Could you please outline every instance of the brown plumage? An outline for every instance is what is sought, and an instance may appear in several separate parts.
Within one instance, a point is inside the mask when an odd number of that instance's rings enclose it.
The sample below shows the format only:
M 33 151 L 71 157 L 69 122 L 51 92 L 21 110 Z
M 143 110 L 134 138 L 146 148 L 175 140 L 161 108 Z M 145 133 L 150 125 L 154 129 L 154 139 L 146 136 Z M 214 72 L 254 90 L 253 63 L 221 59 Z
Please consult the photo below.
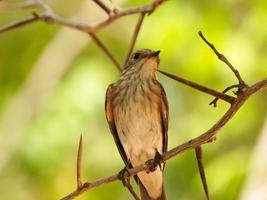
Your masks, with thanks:
M 162 154 L 167 151 L 168 110 L 168 105 L 165 92 L 162 86 L 156 79 L 156 72 L 159 62 L 159 51 L 152 51 L 148 49 L 141 49 L 133 54 L 129 60 L 119 80 L 115 83 L 110 85 L 107 90 L 105 107 L 107 120 L 114 139 L 125 165 L 129 159 L 131 168 L 144 163 L 150 159 L 154 159 L 156 151 Z M 141 200 L 167 200 L 163 183 L 163 177 L 161 169 L 158 166 L 155 171 L 148 173 L 144 171 L 137 174 L 137 178 L 140 189 Z

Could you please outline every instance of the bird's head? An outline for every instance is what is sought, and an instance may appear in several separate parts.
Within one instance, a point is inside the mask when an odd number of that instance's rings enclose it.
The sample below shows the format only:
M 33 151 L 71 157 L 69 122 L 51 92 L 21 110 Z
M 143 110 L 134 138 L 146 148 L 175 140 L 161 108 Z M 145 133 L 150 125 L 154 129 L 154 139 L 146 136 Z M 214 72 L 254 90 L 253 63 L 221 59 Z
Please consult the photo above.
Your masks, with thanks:
M 159 60 L 159 55 L 160 51 L 155 51 L 148 49 L 142 49 L 138 50 L 131 55 L 125 67 L 125 70 L 129 70 L 141 73 L 144 75 L 154 74 L 158 67 L 160 59 Z

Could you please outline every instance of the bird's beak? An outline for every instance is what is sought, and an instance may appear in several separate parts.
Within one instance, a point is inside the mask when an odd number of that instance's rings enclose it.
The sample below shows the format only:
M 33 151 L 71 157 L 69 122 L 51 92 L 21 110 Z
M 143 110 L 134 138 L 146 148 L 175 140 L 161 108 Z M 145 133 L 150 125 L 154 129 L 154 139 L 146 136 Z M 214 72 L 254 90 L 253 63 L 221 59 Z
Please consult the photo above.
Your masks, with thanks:
M 149 57 L 157 57 L 160 53 L 159 49 L 158 51 L 155 51 L 149 54 Z

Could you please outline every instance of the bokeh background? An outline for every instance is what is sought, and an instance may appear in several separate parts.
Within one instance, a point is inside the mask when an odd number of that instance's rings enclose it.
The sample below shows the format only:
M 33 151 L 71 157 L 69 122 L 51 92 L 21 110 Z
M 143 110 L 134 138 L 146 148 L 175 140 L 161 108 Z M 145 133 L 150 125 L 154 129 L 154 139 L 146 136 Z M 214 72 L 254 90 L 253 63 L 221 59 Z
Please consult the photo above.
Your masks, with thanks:
M 105 120 L 104 109 L 105 92 L 108 85 L 118 79 L 119 75 L 118 71 L 86 34 L 59 26 L 38 22 L 0 35 L 0 200 L 36 200 L 59 199 L 76 188 L 75 170 L 76 154 L 80 134 L 83 134 L 84 142 L 83 179 L 92 181 L 115 173 L 122 169 L 123 165 Z M 237 82 L 230 70 L 224 65 L 200 39 L 196 33 L 201 29 L 208 39 L 213 42 L 220 51 L 224 53 L 239 71 L 249 85 L 267 76 L 267 0 L 246 0 L 206 1 L 190 0 L 186 1 L 170 0 L 145 19 L 135 48 L 161 49 L 161 60 L 160 69 L 173 73 L 220 91 Z M 267 163 L 266 159 L 267 133 L 266 106 L 267 90 L 254 95 L 218 134 L 217 141 L 204 146 L 204 159 L 211 198 L 218 200 L 267 200 Z M 229 106 L 220 100 L 216 109 L 208 105 L 212 97 L 189 88 L 159 74 L 159 79 L 165 88 L 170 106 L 169 149 L 205 132 L 225 111 Z M 170 200 L 192 200 L 205 199 L 197 168 L 194 152 L 190 151 L 178 156 L 167 163 L 165 174 L 167 192 Z M 132 32 L 138 15 L 123 18 L 98 32 L 98 36 L 102 39 L 120 62 L 124 61 Z M 90 24 L 105 18 L 105 13 L 90 0 L 68 1 L 61 0 L 53 1 L 48 2 L 58 14 L 69 19 Z M 78 198 L 100 200 L 106 199 L 123 200 L 132 198 L 121 183 L 117 182 L 94 189 Z M 8 11 L 0 10 L 0 25 L 2 26 L 30 15 L 31 10 L 17 11 Z M 120 6 L 125 8 L 149 2 L 137 0 L 112 0 L 113 5 Z

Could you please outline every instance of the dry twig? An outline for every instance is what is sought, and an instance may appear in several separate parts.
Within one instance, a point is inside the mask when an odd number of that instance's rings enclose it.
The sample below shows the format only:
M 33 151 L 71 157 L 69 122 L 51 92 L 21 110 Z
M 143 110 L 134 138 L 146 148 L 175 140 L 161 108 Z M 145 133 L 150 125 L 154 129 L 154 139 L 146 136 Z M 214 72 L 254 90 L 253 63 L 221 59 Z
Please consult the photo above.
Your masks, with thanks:
M 185 79 L 169 73 L 161 70 L 158 70 L 158 71 L 166 76 L 179 82 L 195 89 L 213 96 L 219 99 L 221 99 L 231 104 L 234 102 L 235 99 L 236 98 L 223 93 L 217 91 L 209 88 L 205 86 L 199 84 L 192 81 L 188 80 Z
M 145 15 L 151 13 L 160 5 L 167 0 L 156 0 L 149 4 L 123 10 L 112 11 L 100 0 L 94 0 L 94 2 L 108 14 L 108 18 L 93 25 L 90 25 L 73 22 L 62 18 L 56 15 L 50 7 L 43 0 L 31 0 L 18 4 L 11 4 L 0 2 L 0 9 L 7 9 L 11 10 L 31 8 L 41 8 L 44 12 L 41 14 L 33 13 L 32 17 L 17 22 L 6 27 L 0 28 L 0 33 L 2 33 L 29 24 L 36 21 L 43 21 L 47 23 L 52 23 L 61 25 L 75 29 L 89 34 L 93 40 L 111 60 L 118 69 L 121 70 L 119 63 L 115 59 L 107 48 L 94 33 L 100 29 L 110 24 L 116 20 L 124 16 L 140 13 L 140 16 L 134 32 L 125 63 L 127 61 L 133 49 Z M 238 80 L 239 84 L 227 88 L 221 93 L 196 83 L 159 70 L 159 72 L 179 82 L 180 82 L 217 98 L 211 102 L 216 105 L 217 100 L 221 99 L 231 104 L 230 108 L 226 112 L 210 129 L 199 136 L 166 152 L 163 156 L 162 163 L 186 151 L 193 149 L 198 149 L 200 146 L 213 140 L 218 132 L 235 114 L 248 99 L 252 95 L 262 89 L 267 87 L 267 79 L 262 80 L 251 86 L 247 85 L 238 72 L 223 54 L 219 53 L 213 44 L 206 39 L 200 31 L 199 33 L 200 36 L 208 46 L 212 49 L 219 59 L 225 63 L 232 71 Z M 86 191 L 99 186 L 105 184 L 119 180 L 118 173 L 91 183 L 87 182 L 82 185 L 81 176 L 82 144 L 82 136 L 80 140 L 77 159 L 77 189 L 62 199 L 67 200 L 72 199 L 80 195 Z M 125 175 L 129 178 L 141 171 L 151 168 L 146 163 L 128 170 L 130 172 Z M 238 88 L 237 97 L 233 97 L 226 94 L 227 91 L 236 87 Z M 135 199 L 139 198 L 134 192 L 131 187 L 130 184 L 128 188 L 133 195 Z M 208 192 L 204 185 L 205 192 L 208 198 Z
M 130 57 L 130 55 L 131 55 L 134 48 L 134 46 L 136 42 L 138 35 L 140 31 L 140 29 L 144 19 L 146 13 L 141 13 L 136 25 L 136 26 L 134 30 L 133 36 L 132 36 L 128 52 L 126 58 L 124 62 L 124 66 L 125 66 Z
M 238 70 L 236 69 L 235 68 L 224 55 L 219 52 L 212 43 L 209 42 L 204 36 L 200 30 L 198 33 L 199 35 L 207 45 L 211 48 L 218 58 L 219 59 L 227 65 L 231 70 L 234 74 L 238 80 L 240 85 L 247 86 L 247 85 L 241 77 L 241 76 Z
M 24 26 L 33 22 L 39 20 L 38 16 L 34 14 L 32 15 L 34 16 L 21 20 L 16 22 L 5 26 L 6 27 L 2 27 L 0 30 L 0 33 L 6 32 L 10 30 L 18 28 L 22 26 Z
M 52 10 L 44 1 L 40 0 L 34 0 L 34 7 L 35 7 L 43 9 L 44 13 L 42 14 L 37 14 L 38 18 L 34 21 L 31 22 L 39 21 L 43 21 L 47 23 L 56 24 L 64 26 L 78 30 L 83 32 L 90 33 L 95 32 L 104 27 L 112 23 L 116 20 L 122 17 L 138 13 L 146 13 L 150 14 L 159 6 L 167 0 L 156 0 L 151 3 L 148 4 L 143 6 L 139 6 L 132 8 L 121 10 L 116 10 L 111 16 L 110 14 L 108 18 L 93 25 L 89 25 L 71 21 L 65 19 L 55 14 Z M 6 8 L 9 8 L 8 4 L 6 2 Z M 21 3 L 19 7 L 23 7 L 23 3 Z M 4 32 L 1 27 L 0 32 Z M 24 4 L 28 4 L 27 0 Z M 12 29 L 16 28 L 18 27 L 14 26 Z M 101 2 L 99 1 L 94 1 L 97 2 Z
M 91 38 L 97 45 L 108 57 L 115 66 L 121 73 L 122 69 L 122 68 L 118 62 L 114 57 L 112 54 L 107 48 L 94 33 L 89 33 L 89 34 Z
M 81 178 L 82 176 L 81 167 L 82 163 L 83 143 L 82 135 L 80 135 L 79 145 L 78 149 L 77 158 L 77 170 L 76 168 L 77 172 L 76 170 L 77 180 L 77 189 L 81 188 L 82 186 L 82 182 Z
M 198 167 L 202 183 L 204 190 L 207 200 L 210 200 L 208 189 L 207 181 L 204 169 L 203 161 L 202 156 L 203 155 L 202 151 L 202 147 L 200 146 L 195 148 L 195 153 L 197 160 Z
M 111 11 L 109 7 L 104 3 L 100 0 L 93 0 L 99 7 L 109 15 L 110 15 Z

